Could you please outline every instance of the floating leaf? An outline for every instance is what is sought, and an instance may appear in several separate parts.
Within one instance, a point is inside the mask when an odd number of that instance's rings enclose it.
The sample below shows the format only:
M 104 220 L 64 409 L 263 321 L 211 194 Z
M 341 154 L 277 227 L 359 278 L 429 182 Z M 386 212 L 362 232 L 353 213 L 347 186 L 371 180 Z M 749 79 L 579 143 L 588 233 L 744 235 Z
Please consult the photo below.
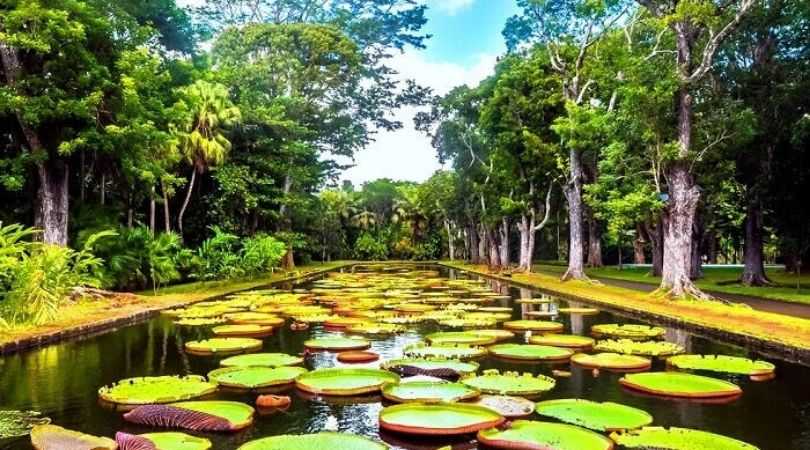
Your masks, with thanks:
M 555 423 L 520 420 L 513 422 L 506 430 L 492 429 L 485 430 L 478 433 L 478 441 L 492 448 L 513 449 L 574 450 L 609 450 L 613 448 L 613 443 L 610 439 L 591 431 L 571 425 Z
M 40 412 L 33 411 L 2 410 L 0 413 L 0 439 L 19 437 L 29 435 L 33 427 L 40 425 L 46 425 L 50 423 L 50 419 L 46 417 L 42 417 Z
M 689 398 L 714 398 L 733 397 L 741 394 L 742 390 L 735 384 L 713 378 L 677 372 L 651 372 L 647 373 L 629 374 L 619 380 L 622 385 L 628 388 L 651 394 L 665 396 Z
M 572 357 L 573 351 L 566 349 L 542 345 L 502 344 L 489 347 L 490 354 L 498 357 L 510 359 L 530 361 L 566 361 Z
M 460 403 L 431 405 L 415 403 L 410 403 L 384 408 L 381 412 L 379 418 L 380 427 L 385 430 L 406 434 L 423 435 L 454 435 L 471 433 L 502 424 L 505 419 L 496 412 L 488 408 Z
M 738 357 L 719 355 L 681 355 L 672 357 L 667 360 L 668 365 L 677 369 L 698 370 L 746 375 L 754 377 L 765 377 L 773 374 L 775 370 L 775 366 L 769 362 Z
M 299 376 L 296 380 L 296 386 L 301 390 L 315 394 L 337 396 L 352 396 L 370 393 L 379 391 L 383 385 L 390 383 L 399 383 L 399 376 L 391 372 L 377 369 L 355 368 L 333 368 L 329 369 L 320 369 Z
M 233 367 L 216 369 L 208 374 L 210 380 L 222 386 L 239 389 L 259 389 L 288 384 L 293 383 L 296 377 L 307 372 L 307 369 L 291 366 L 283 366 L 274 368 L 268 367 Z
M 34 448 L 38 450 L 116 450 L 117 446 L 116 442 L 108 438 L 94 436 L 67 429 L 58 426 L 47 424 L 49 425 L 38 425 L 33 428 L 31 432 L 31 441 Z
M 386 445 L 380 444 L 363 437 L 348 434 L 327 432 L 304 435 L 286 435 L 274 436 L 252 441 L 240 446 L 238 450 L 324 450 L 330 449 L 351 450 L 385 450 L 389 448 Z
M 281 353 L 255 353 L 253 354 L 248 354 L 235 356 L 224 359 L 219 364 L 224 367 L 241 367 L 258 366 L 271 367 L 292 366 L 304 363 L 304 358 Z
M 645 411 L 624 405 L 610 402 L 600 403 L 582 399 L 562 399 L 541 402 L 537 403 L 536 408 L 537 413 L 543 416 L 551 417 L 564 422 L 602 432 L 635 429 L 650 425 L 654 418 Z
M 627 355 L 612 353 L 602 353 L 591 355 L 581 353 L 573 356 L 570 360 L 574 363 L 588 368 L 614 370 L 615 371 L 637 371 L 648 370 L 652 364 L 649 359 L 639 356 Z
M 538 395 L 554 388 L 556 384 L 556 380 L 544 375 L 533 375 L 529 373 L 520 374 L 516 372 L 509 372 L 501 373 L 496 370 L 488 370 L 481 375 L 464 378 L 461 382 L 467 385 L 475 388 L 486 394 L 508 395 L 531 396 Z
M 111 385 L 100 388 L 98 392 L 101 399 L 107 402 L 124 405 L 164 404 L 196 398 L 213 393 L 217 389 L 216 384 L 208 382 L 203 376 L 160 376 L 158 377 L 142 377 L 125 379 Z
M 630 449 L 690 450 L 758 450 L 757 447 L 732 438 L 712 433 L 690 429 L 676 428 L 649 427 L 639 430 L 613 434 L 611 438 L 624 447 Z
M 133 423 L 157 427 L 180 428 L 195 431 L 235 431 L 248 427 L 253 421 L 254 408 L 242 403 L 229 401 L 193 401 L 177 403 L 169 405 L 148 405 L 140 406 L 125 414 L 124 419 Z
M 679 354 L 684 352 L 684 348 L 677 344 L 664 341 L 637 341 L 629 339 L 621 339 L 619 340 L 607 340 L 599 341 L 594 347 L 595 351 L 633 355 L 648 356 L 669 356 Z
M 647 340 L 661 337 L 665 334 L 666 330 L 660 327 L 654 326 L 630 324 L 603 324 L 593 326 L 591 329 L 592 334 L 597 337 L 606 337 L 623 339 L 643 340 Z
M 410 402 L 429 403 L 445 402 L 449 403 L 472 399 L 478 397 L 481 393 L 476 389 L 472 388 L 460 383 L 434 382 L 407 382 L 409 383 L 387 385 L 382 389 L 382 393 L 385 398 L 392 401 L 400 403 Z

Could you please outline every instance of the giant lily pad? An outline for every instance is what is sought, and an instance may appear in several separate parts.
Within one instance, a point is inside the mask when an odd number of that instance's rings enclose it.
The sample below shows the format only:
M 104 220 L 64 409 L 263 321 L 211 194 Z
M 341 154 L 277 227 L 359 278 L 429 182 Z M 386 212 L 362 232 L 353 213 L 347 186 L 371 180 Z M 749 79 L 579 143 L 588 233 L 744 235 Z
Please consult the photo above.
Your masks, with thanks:
M 300 367 L 286 366 L 273 368 L 267 367 L 232 367 L 217 369 L 208 374 L 209 379 L 221 386 L 238 389 L 259 389 L 289 384 L 293 383 L 296 377 L 308 371 Z
M 296 380 L 296 386 L 301 390 L 315 394 L 335 396 L 352 396 L 377 392 L 387 383 L 398 383 L 400 379 L 398 375 L 384 370 L 361 368 L 333 368 L 329 369 L 320 369 L 299 376 Z
M 719 379 L 677 372 L 652 372 L 648 373 L 628 374 L 619 380 L 622 385 L 628 388 L 650 394 L 663 396 L 702 399 L 732 397 L 740 395 L 742 391 L 739 386 Z
M 600 311 L 594 308 L 580 307 L 570 307 L 566 308 L 560 308 L 557 310 L 561 313 L 576 315 L 594 315 L 599 313 Z
M 379 418 L 380 427 L 385 430 L 399 433 L 419 435 L 454 435 L 471 433 L 502 424 L 505 419 L 496 412 L 490 409 L 474 405 L 462 404 L 447 404 L 431 405 L 415 403 L 410 403 L 384 408 L 381 412 Z
M 337 337 L 323 337 L 321 338 L 307 340 L 304 344 L 308 349 L 326 351 L 337 352 L 349 350 L 360 350 L 370 348 L 370 341 L 363 339 Z
M 604 337 L 624 339 L 643 340 L 658 338 L 664 335 L 666 331 L 664 328 L 653 326 L 630 324 L 603 324 L 592 326 L 591 331 L 595 337 Z
M 493 355 L 501 358 L 531 361 L 567 361 L 573 355 L 573 351 L 566 349 L 541 345 L 501 344 L 489 347 L 489 352 Z
M 427 381 L 423 382 L 419 381 L 395 385 L 393 384 L 387 385 L 382 389 L 382 393 L 385 398 L 392 401 L 401 403 L 412 402 L 428 403 L 447 402 L 449 403 L 472 399 L 477 397 L 481 394 L 478 390 L 460 383 L 434 382 Z
M 457 360 L 443 359 L 423 359 L 413 358 L 411 359 L 400 359 L 384 362 L 381 366 L 383 369 L 392 371 L 404 376 L 412 376 L 423 375 L 444 378 L 452 378 L 473 373 L 478 370 L 479 364 L 472 362 L 465 362 Z
M 510 427 L 504 430 L 494 429 L 483 430 L 478 433 L 478 440 L 489 447 L 514 450 L 612 450 L 613 442 L 609 439 L 592 431 L 571 425 L 555 423 L 519 420 L 512 423 Z
M 622 339 L 618 340 L 606 340 L 598 341 L 593 350 L 603 352 L 647 356 L 669 356 L 679 354 L 684 352 L 684 348 L 677 344 L 664 341 L 639 341 L 628 339 Z
M 769 362 L 738 357 L 719 355 L 679 355 L 667 359 L 667 364 L 671 367 L 688 370 L 698 370 L 747 375 L 755 379 L 759 379 L 772 377 L 775 370 L 775 366 Z
M 496 370 L 487 370 L 482 375 L 465 378 L 460 382 L 477 389 L 486 394 L 529 396 L 533 396 L 541 394 L 554 388 L 556 384 L 556 380 L 550 377 L 543 375 L 533 375 L 529 373 L 520 374 L 515 372 L 509 372 L 501 373 Z
M 184 433 L 175 432 L 154 433 L 139 435 L 134 435 L 120 432 L 116 434 L 116 440 L 119 450 L 207 450 L 211 448 L 212 444 L 208 439 L 192 436 Z
M 580 353 L 573 356 L 571 360 L 573 363 L 587 368 L 612 370 L 614 371 L 631 372 L 648 370 L 653 363 L 648 359 L 640 356 L 627 355 L 612 353 L 600 353 L 592 355 Z
M 255 353 L 253 354 L 248 354 L 235 356 L 224 359 L 219 364 L 224 367 L 247 367 L 254 366 L 271 367 L 292 366 L 304 363 L 304 358 L 281 353 Z
M 432 344 L 436 345 L 451 344 L 478 345 L 487 345 L 495 343 L 497 339 L 495 337 L 463 332 L 442 332 L 427 335 L 426 340 Z
M 118 448 L 116 442 L 108 438 L 102 437 L 98 437 L 63 428 L 55 425 L 46 424 L 35 426 L 31 432 L 31 441 L 34 449 L 39 450 L 115 450 Z
M 0 440 L 10 438 L 24 436 L 29 434 L 33 427 L 40 425 L 46 425 L 51 423 L 50 418 L 42 417 L 40 412 L 32 411 L 0 410 Z
M 758 450 L 757 447 L 732 438 L 712 433 L 697 430 L 678 428 L 647 427 L 640 430 L 614 434 L 613 439 L 625 448 L 632 449 L 688 450 Z
M 250 324 L 237 324 L 235 325 L 225 325 L 214 327 L 212 330 L 214 334 L 218 336 L 229 337 L 265 337 L 271 335 L 273 332 L 273 326 Z
M 594 344 L 594 339 L 584 336 L 576 335 L 554 334 L 546 334 L 548 335 L 531 336 L 529 339 L 529 343 L 533 344 L 576 349 L 586 349 L 591 348 Z
M 224 355 L 235 354 L 253 351 L 261 349 L 262 345 L 262 341 L 251 338 L 213 338 L 207 340 L 186 342 L 185 348 L 188 353 L 204 356 L 211 355 Z
M 564 327 L 562 323 L 549 321 L 533 320 L 517 320 L 515 321 L 506 322 L 502 325 L 508 330 L 521 331 L 556 332 L 562 331 Z
M 514 333 L 508 330 L 498 329 L 473 329 L 467 331 L 467 333 L 476 334 L 476 335 L 493 337 L 497 341 L 501 341 L 511 339 L 516 335 Z
M 487 350 L 483 347 L 460 345 L 431 345 L 415 344 L 404 348 L 403 353 L 406 357 L 413 358 L 441 358 L 467 360 L 483 357 L 487 354 Z
M 253 422 L 254 409 L 250 406 L 243 403 L 230 401 L 191 401 L 162 405 L 146 405 L 140 406 L 125 414 L 124 419 L 133 423 L 156 427 L 177 428 L 195 431 L 237 431 L 250 426 Z
M 367 322 L 362 324 L 352 325 L 347 327 L 347 332 L 351 333 L 375 336 L 395 334 L 404 332 L 406 328 L 400 325 L 381 323 L 371 323 Z
M 100 388 L 98 392 L 101 399 L 107 402 L 124 405 L 163 404 L 196 398 L 216 392 L 216 384 L 207 382 L 204 377 L 196 376 L 179 377 L 175 376 L 160 376 L 156 377 L 131 378 L 122 380 L 114 384 Z
M 516 418 L 529 416 L 535 412 L 535 402 L 521 397 L 512 396 L 490 395 L 483 395 L 476 401 L 473 404 L 489 408 L 508 418 Z
M 543 416 L 551 417 L 564 422 L 603 432 L 637 429 L 651 424 L 654 418 L 645 411 L 624 405 L 610 402 L 600 403 L 582 399 L 563 399 L 540 402 L 536 404 L 536 412 Z
M 312 450 L 329 449 L 352 450 L 387 450 L 387 446 L 370 440 L 366 438 L 348 434 L 329 432 L 322 432 L 322 433 L 303 435 L 286 435 L 274 436 L 251 441 L 239 447 L 238 450 Z

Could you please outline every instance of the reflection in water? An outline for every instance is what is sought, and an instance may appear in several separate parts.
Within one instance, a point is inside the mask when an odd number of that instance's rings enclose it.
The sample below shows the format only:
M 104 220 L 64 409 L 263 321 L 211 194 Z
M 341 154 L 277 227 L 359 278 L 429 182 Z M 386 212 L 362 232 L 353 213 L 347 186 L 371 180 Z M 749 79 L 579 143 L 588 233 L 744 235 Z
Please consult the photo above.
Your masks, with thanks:
M 119 414 L 102 408 L 97 401 L 97 388 L 125 377 L 170 374 L 206 374 L 218 366 L 219 358 L 189 356 L 182 351 L 185 342 L 210 336 L 210 330 L 177 327 L 168 319 L 161 317 L 108 334 L 0 358 L 0 409 L 40 410 L 57 424 L 97 435 L 112 436 L 117 431 L 144 433 L 151 429 L 125 424 Z M 766 449 L 810 449 L 810 391 L 806 387 L 810 369 L 790 364 L 779 364 L 776 381 L 757 383 L 737 377 L 725 377 L 743 386 L 744 396 L 729 405 L 714 405 L 647 397 L 626 391 L 617 384 L 621 375 L 603 371 L 595 377 L 592 371 L 564 365 L 517 363 L 486 358 L 480 361 L 482 368 L 549 374 L 555 369 L 571 370 L 571 377 L 558 379 L 558 386 L 542 399 L 585 398 L 598 401 L 614 401 L 645 409 L 655 416 L 657 425 L 693 427 L 736 437 Z M 249 440 L 271 435 L 308 433 L 331 429 L 383 439 L 396 449 L 434 449 L 452 443 L 456 449 L 475 449 L 469 437 L 454 441 L 420 440 L 401 436 L 379 435 L 377 417 L 384 404 L 379 396 L 346 399 L 306 396 L 290 388 L 282 394 L 291 396 L 292 404 L 288 410 L 258 417 L 254 426 L 237 435 L 204 435 L 214 442 L 216 449 L 232 449 Z M 441 329 L 436 323 L 428 322 L 398 336 L 372 338 L 372 349 L 386 359 L 400 357 L 402 348 L 420 340 L 421 336 Z M 295 332 L 285 328 L 265 340 L 264 351 L 302 354 L 306 338 L 333 333 L 316 326 L 307 331 Z M 679 330 L 669 329 L 666 337 L 693 352 L 750 356 L 745 349 L 710 341 Z M 554 318 L 566 324 L 566 333 L 588 334 L 592 325 L 600 323 L 637 323 L 629 319 L 603 312 L 592 316 L 564 314 Z M 513 319 L 523 318 L 531 310 L 556 311 L 559 306 L 588 306 L 560 301 L 545 305 L 519 305 L 507 299 L 494 303 L 513 308 Z M 342 365 L 329 353 L 316 353 L 307 358 L 305 365 L 310 369 Z M 493 287 L 516 298 L 550 298 L 532 290 L 511 288 L 506 283 L 496 283 Z M 256 395 L 222 392 L 217 398 L 253 403 Z M 26 438 L 9 442 L 0 442 L 1 449 L 31 449 Z M 664 362 L 656 361 L 655 370 L 664 370 Z

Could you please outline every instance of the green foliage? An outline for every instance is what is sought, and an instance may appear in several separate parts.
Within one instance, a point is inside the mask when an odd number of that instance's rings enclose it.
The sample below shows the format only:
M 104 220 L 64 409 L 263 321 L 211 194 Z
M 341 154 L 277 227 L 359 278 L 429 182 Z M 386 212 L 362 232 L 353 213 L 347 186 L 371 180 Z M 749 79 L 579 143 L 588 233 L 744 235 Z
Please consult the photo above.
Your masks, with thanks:
M 238 236 L 224 231 L 216 226 L 211 228 L 214 235 L 202 243 L 192 258 L 191 278 L 205 281 L 257 276 L 272 271 L 279 263 L 287 250 L 287 244 L 271 236 L 265 235 L 258 235 L 248 238 L 242 238 Z
M 383 260 L 387 259 L 389 252 L 387 244 L 382 240 L 369 233 L 363 232 L 354 244 L 354 253 L 356 258 L 364 260 Z

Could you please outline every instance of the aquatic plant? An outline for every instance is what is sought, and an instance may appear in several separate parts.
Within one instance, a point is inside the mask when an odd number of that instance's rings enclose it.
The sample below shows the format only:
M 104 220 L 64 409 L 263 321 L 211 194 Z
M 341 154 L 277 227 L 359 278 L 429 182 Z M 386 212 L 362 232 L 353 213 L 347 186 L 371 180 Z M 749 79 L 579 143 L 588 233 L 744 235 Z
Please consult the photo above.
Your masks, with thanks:
M 576 349 L 587 349 L 592 347 L 595 343 L 594 339 L 586 336 L 558 334 L 546 334 L 544 335 L 532 336 L 528 339 L 530 344 L 545 345 L 549 346 Z
M 497 395 L 482 395 L 478 400 L 472 403 L 473 404 L 491 409 L 497 412 L 507 418 L 516 418 L 529 416 L 535 412 L 535 402 L 521 397 Z
M 349 350 L 358 350 L 365 349 L 370 347 L 370 342 L 364 339 L 356 338 L 330 337 L 322 337 L 320 338 L 312 339 L 305 341 L 304 346 L 311 350 L 333 351 L 335 352 Z
M 282 353 L 254 353 L 234 356 L 221 360 L 220 365 L 224 367 L 237 367 L 260 366 L 269 367 L 292 366 L 304 363 L 304 358 L 297 356 L 290 355 Z
M 216 384 L 211 383 L 201 376 L 192 375 L 183 377 L 175 376 L 143 377 L 124 379 L 111 385 L 100 388 L 98 392 L 100 399 L 110 403 L 125 405 L 163 404 L 196 398 L 216 392 Z
M 646 340 L 658 338 L 664 335 L 666 331 L 664 328 L 654 326 L 631 324 L 602 324 L 591 327 L 591 333 L 596 337 L 606 337 L 623 339 Z
M 304 373 L 308 372 L 308 370 L 300 367 L 291 366 L 273 367 L 229 367 L 217 369 L 209 372 L 208 376 L 209 380 L 225 387 L 239 389 L 259 389 L 288 384 L 293 383 L 296 377 Z
M 690 370 L 698 370 L 727 373 L 745 375 L 751 376 L 753 378 L 766 378 L 773 375 L 775 371 L 775 366 L 771 363 L 764 361 L 738 357 L 721 355 L 678 355 L 667 359 L 668 366 L 679 369 Z
M 384 408 L 380 413 L 379 418 L 380 428 L 389 431 L 406 434 L 435 436 L 444 435 L 455 435 L 472 433 L 484 429 L 501 425 L 506 419 L 491 409 L 479 406 L 459 403 L 432 404 L 408 403 Z
M 250 426 L 253 422 L 254 409 L 250 406 L 243 403 L 228 401 L 192 401 L 163 405 L 145 405 L 137 407 L 123 416 L 125 420 L 138 424 L 156 427 L 177 428 L 195 431 L 237 431 Z
M 630 449 L 691 450 L 758 450 L 757 447 L 732 438 L 699 430 L 679 428 L 647 427 L 640 430 L 612 434 L 611 438 L 624 447 Z
M 674 397 L 693 398 L 701 399 L 730 397 L 739 396 L 742 392 L 739 386 L 719 379 L 678 372 L 651 372 L 649 373 L 628 374 L 619 380 L 622 385 L 631 389 L 655 395 Z
M 425 339 L 432 344 L 440 345 L 447 344 L 481 345 L 487 345 L 495 343 L 497 339 L 495 337 L 482 335 L 473 333 L 459 332 L 440 332 L 438 333 L 433 333 L 425 336 Z
M 580 353 L 572 356 L 571 361 L 575 364 L 588 368 L 599 369 L 604 369 L 618 371 L 640 371 L 647 370 L 651 367 L 652 363 L 650 359 L 639 356 L 619 354 L 615 353 L 600 353 L 592 355 Z
M 462 345 L 458 344 L 454 345 L 449 344 L 445 345 L 427 345 L 419 343 L 408 346 L 403 350 L 403 356 L 410 358 L 441 358 L 467 360 L 483 357 L 487 354 L 487 350 L 482 347 Z
M 283 435 L 268 437 L 248 442 L 239 447 L 238 450 L 310 450 L 329 449 L 352 450 L 385 450 L 389 448 L 385 445 L 381 444 L 360 436 L 341 433 L 327 432 L 304 435 Z
M 539 395 L 554 388 L 556 384 L 556 380 L 552 378 L 541 374 L 535 375 L 528 373 L 507 372 L 501 373 L 497 370 L 486 370 L 482 375 L 466 377 L 461 380 L 462 383 L 475 388 L 486 394 L 529 396 Z
M 628 339 L 621 339 L 617 340 L 606 340 L 598 341 L 594 347 L 594 351 L 646 356 L 668 356 L 675 355 L 685 352 L 684 348 L 677 344 L 664 341 L 639 341 Z
M 387 361 L 382 363 L 381 367 L 386 370 L 392 371 L 404 376 L 412 376 L 421 375 L 432 376 L 442 378 L 455 378 L 462 375 L 475 373 L 479 369 L 479 364 L 472 362 L 464 362 L 459 360 L 447 359 L 428 359 L 413 358 L 409 359 L 399 359 Z
M 185 344 L 185 350 L 189 353 L 204 356 L 218 354 L 233 354 L 259 350 L 263 345 L 261 340 L 250 338 L 243 338 L 229 337 L 227 338 L 215 338 L 199 341 L 190 341 Z
M 206 450 L 210 449 L 212 445 L 210 440 L 177 432 L 152 433 L 140 435 L 135 435 L 119 432 L 115 436 L 115 440 L 118 445 L 118 450 Z
M 492 448 L 519 450 L 543 449 L 564 450 L 612 450 L 613 442 L 609 439 L 592 431 L 571 425 L 555 423 L 522 420 L 518 420 L 511 423 L 509 427 L 503 430 L 494 428 L 480 431 L 477 437 L 480 442 Z
M 74 449 L 89 450 L 116 450 L 118 447 L 114 440 L 104 437 L 98 437 L 63 428 L 59 426 L 48 424 L 35 426 L 31 431 L 31 441 L 34 448 L 38 450 Z
M 521 344 L 500 344 L 489 347 L 489 352 L 494 356 L 509 359 L 531 361 L 567 361 L 573 355 L 573 351 L 561 348 L 548 346 L 531 344 L 527 345 Z
M 50 424 L 51 420 L 47 417 L 42 417 L 41 412 L 33 411 L 0 410 L 0 440 L 8 438 L 18 437 L 28 435 L 33 427 L 40 425 L 45 425 Z
M 503 323 L 504 328 L 509 330 L 520 331 L 558 332 L 562 331 L 564 327 L 562 323 L 549 321 L 533 320 L 517 320 Z
M 392 384 L 384 386 L 382 390 L 382 395 L 388 400 L 400 403 L 410 402 L 429 403 L 445 402 L 449 403 L 472 399 L 478 397 L 481 393 L 476 389 L 472 388 L 460 383 L 434 382 L 427 381 L 423 382 L 411 382 L 399 384 Z
M 653 417 L 645 411 L 621 404 L 609 402 L 600 403 L 582 399 L 561 399 L 536 403 L 536 410 L 539 415 L 553 418 L 571 424 L 602 432 L 637 429 L 649 425 L 653 422 Z
M 273 333 L 273 327 L 271 326 L 248 324 L 237 324 L 235 325 L 225 325 L 214 327 L 212 330 L 216 336 L 229 337 L 254 337 L 259 338 L 268 336 Z
M 382 386 L 389 383 L 398 383 L 400 379 L 398 375 L 384 370 L 363 368 L 331 368 L 329 369 L 320 369 L 300 375 L 296 380 L 296 387 L 306 392 L 322 395 L 339 396 L 351 396 L 379 392 Z

